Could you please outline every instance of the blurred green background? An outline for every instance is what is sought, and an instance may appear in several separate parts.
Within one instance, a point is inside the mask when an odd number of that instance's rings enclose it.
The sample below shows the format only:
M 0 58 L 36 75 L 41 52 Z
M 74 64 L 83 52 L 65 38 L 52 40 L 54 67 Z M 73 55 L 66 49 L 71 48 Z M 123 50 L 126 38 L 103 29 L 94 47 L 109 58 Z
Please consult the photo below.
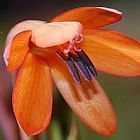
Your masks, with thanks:
M 65 102 L 59 94 L 54 94 L 56 95 L 55 100 L 53 120 L 47 133 L 50 133 L 47 135 L 53 135 L 52 140 L 59 140 L 63 139 L 65 140 L 70 130 L 66 127 L 70 125 L 71 120 L 71 116 L 73 117 L 73 121 L 78 124 L 79 131 L 79 135 L 78 140 L 136 140 L 140 140 L 140 78 L 124 78 L 103 74 L 105 73 L 99 73 L 99 80 L 106 92 L 110 98 L 116 110 L 118 119 L 118 125 L 116 133 L 110 137 L 104 137 L 99 135 L 85 127 L 78 119 L 77 117 L 72 115 L 70 110 L 67 106 Z M 102 6 L 114 8 L 119 10 L 123 12 L 123 18 L 120 22 L 110 26 L 106 27 L 112 29 L 122 32 L 139 40 L 140 38 L 140 0 L 133 0 L 135 1 L 129 0 L 95 0 L 0 0 L 0 47 L 1 45 L 0 51 L 3 51 L 4 47 L 4 41 L 7 33 L 12 26 L 19 22 L 23 20 L 30 19 L 38 19 L 47 20 L 64 11 L 73 8 L 81 6 Z M 0 139 L 4 140 L 3 136 L 3 132 L 1 130 L 0 135 Z M 68 140 L 75 140 L 72 138 Z M 56 93 L 58 91 L 55 89 Z

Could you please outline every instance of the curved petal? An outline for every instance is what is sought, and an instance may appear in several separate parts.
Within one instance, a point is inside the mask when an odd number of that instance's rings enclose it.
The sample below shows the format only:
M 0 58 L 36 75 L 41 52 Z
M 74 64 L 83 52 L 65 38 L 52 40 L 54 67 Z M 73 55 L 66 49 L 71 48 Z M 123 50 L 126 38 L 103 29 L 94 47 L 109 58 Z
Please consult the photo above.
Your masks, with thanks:
M 4 57 L 7 56 L 9 56 L 11 47 L 11 43 L 12 43 L 14 37 L 21 32 L 28 30 L 33 30 L 38 27 L 45 23 L 46 23 L 46 21 L 32 20 L 26 20 L 24 21 L 23 21 L 15 25 L 9 32 L 7 36 L 5 44 L 6 48 L 5 47 Z M 7 65 L 7 60 L 5 60 L 5 61 Z
M 13 39 L 18 33 L 28 30 L 33 30 L 39 27 L 43 24 L 48 23 L 46 21 L 32 20 L 26 20 L 24 21 L 23 21 L 15 25 L 9 32 L 6 39 L 6 44 L 5 44 L 7 48 L 9 45 L 10 45 Z
M 99 29 L 101 30 L 89 30 L 85 32 L 85 36 L 84 41 L 81 45 L 81 47 L 87 54 L 94 63 L 97 69 L 108 73 L 117 75 L 122 76 L 130 77 L 131 76 L 136 76 L 140 75 L 140 42 L 137 41 L 127 36 L 122 34 L 115 31 L 105 30 Z
M 82 25 L 78 22 L 51 22 L 53 23 L 48 23 L 43 25 L 36 29 L 32 31 L 32 35 L 31 40 L 35 45 L 42 48 L 49 47 L 62 44 L 66 43 L 66 42 L 71 40 L 77 36 L 77 34 L 80 34 L 82 30 Z
M 110 135 L 115 131 L 116 127 L 116 116 L 113 108 L 106 95 L 101 87 L 98 82 L 94 79 L 93 81 L 89 82 L 85 81 L 81 84 L 76 83 L 74 80 L 65 64 L 54 54 L 52 54 L 51 57 L 50 64 L 52 75 L 57 87 L 66 101 L 72 109 L 87 126 L 93 130 L 94 130 L 104 135 Z
M 35 135 L 40 133 L 46 129 L 49 123 L 51 118 L 52 106 L 52 79 L 51 77 L 49 68 L 44 61 L 41 60 L 31 54 L 28 54 L 17 75 L 16 82 L 13 93 L 13 107 L 16 118 L 21 127 L 26 133 L 28 135 Z
M 114 9 L 102 7 L 79 7 L 81 8 L 76 8 L 65 12 L 57 16 L 53 19 L 52 18 L 51 22 L 62 21 L 77 21 L 82 23 L 85 29 L 86 28 L 97 28 L 114 23 L 120 20 L 122 16 L 122 13 Z
M 16 35 L 12 41 L 11 46 L 11 51 L 10 48 L 6 48 L 4 55 L 4 59 L 7 61 L 8 65 L 8 70 L 11 71 L 16 70 L 23 62 L 26 55 L 29 50 L 29 43 L 31 35 L 31 31 L 24 31 Z

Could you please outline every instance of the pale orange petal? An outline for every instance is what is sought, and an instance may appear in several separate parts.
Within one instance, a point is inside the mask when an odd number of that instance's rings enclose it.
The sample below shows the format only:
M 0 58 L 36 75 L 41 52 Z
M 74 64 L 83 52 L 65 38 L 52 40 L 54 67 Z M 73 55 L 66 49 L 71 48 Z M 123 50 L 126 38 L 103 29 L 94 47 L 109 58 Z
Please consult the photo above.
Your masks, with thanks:
M 15 36 L 11 44 L 11 50 L 9 50 L 6 51 L 9 53 L 5 53 L 5 59 L 7 59 L 8 63 L 8 70 L 11 71 L 15 70 L 22 64 L 25 57 L 29 49 L 29 42 L 31 35 L 31 31 L 24 31 L 20 33 Z M 9 51 L 10 51 L 10 55 L 9 52 Z
M 76 21 L 81 22 L 84 26 L 84 28 L 97 28 L 110 24 L 114 23 L 120 20 L 122 16 L 122 13 L 114 9 L 102 7 L 79 7 L 81 8 L 76 8 L 65 12 L 57 16 L 53 19 L 52 18 L 51 22 L 62 21 Z
M 51 23 L 43 24 L 43 25 L 33 30 L 32 33 L 31 41 L 37 46 L 42 48 L 55 46 L 56 45 L 64 44 L 64 43 L 73 39 L 77 34 L 81 33 L 82 29 L 83 29 L 81 24 L 78 22 L 53 22 Z
M 50 64 L 52 75 L 57 87 L 66 101 L 72 109 L 87 126 L 93 130 L 94 130 L 104 135 L 110 135 L 115 132 L 116 126 L 116 116 L 113 108 L 106 95 L 101 87 L 98 82 L 94 79 L 90 82 L 85 81 L 81 84 L 76 83 L 72 77 L 68 69 L 64 63 L 54 54 L 51 55 Z
M 9 57 L 11 48 L 11 44 L 14 37 L 21 32 L 28 30 L 33 30 L 40 26 L 41 26 L 41 25 L 46 23 L 46 21 L 32 20 L 27 20 L 23 21 L 17 24 L 10 30 L 8 34 L 5 42 L 5 45 L 6 49 L 5 47 L 4 57 L 6 65 L 7 65 L 7 60 Z
M 99 29 L 101 30 L 88 30 L 85 34 L 84 38 L 84 42 L 81 44 L 81 48 L 83 48 L 83 49 L 94 63 L 97 69 L 111 74 L 115 74 L 116 75 L 129 77 L 130 76 L 136 76 L 140 75 L 140 42 L 137 41 L 127 36 L 122 34 L 115 31 L 105 30 Z
M 41 60 L 31 54 L 28 54 L 17 75 L 16 82 L 13 93 L 13 107 L 14 111 L 17 121 L 21 127 L 26 133 L 28 135 L 35 135 L 40 133 L 46 129 L 49 123 L 51 118 L 52 106 L 52 79 L 51 77 L 49 68 L 44 61 Z

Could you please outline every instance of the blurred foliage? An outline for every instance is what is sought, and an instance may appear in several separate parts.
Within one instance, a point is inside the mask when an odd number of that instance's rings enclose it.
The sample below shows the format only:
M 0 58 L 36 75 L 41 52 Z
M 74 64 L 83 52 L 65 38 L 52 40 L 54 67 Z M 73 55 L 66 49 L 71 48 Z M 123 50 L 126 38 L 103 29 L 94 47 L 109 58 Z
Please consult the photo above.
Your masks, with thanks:
M 38 19 L 47 20 L 60 13 L 68 9 L 81 6 L 103 6 L 110 7 L 118 9 L 123 12 L 124 16 L 123 20 L 119 23 L 106 27 L 108 28 L 112 28 L 119 31 L 132 36 L 135 38 L 140 39 L 140 27 L 139 29 L 140 21 L 140 7 L 139 9 L 140 1 L 138 0 L 133 1 L 129 0 L 110 0 L 106 1 L 102 0 L 39 0 L 41 1 L 35 0 L 0 0 L 0 51 L 2 51 L 4 47 L 4 42 L 7 33 L 12 26 L 21 21 L 27 19 Z M 75 120 L 78 124 L 80 135 L 80 140 L 125 140 L 140 139 L 140 113 L 139 109 L 140 103 L 140 78 L 130 78 L 132 79 L 118 77 L 104 74 L 100 72 L 99 79 L 100 83 L 102 84 L 116 110 L 118 118 L 118 127 L 116 132 L 113 136 L 109 137 L 104 137 L 99 135 L 85 127 L 75 115 Z M 53 135 L 57 138 L 53 138 L 59 140 L 62 139 L 66 139 L 70 131 L 71 116 L 71 111 L 63 99 L 58 93 L 55 89 L 55 95 L 53 120 L 48 131 L 54 130 Z M 0 140 L 4 140 L 1 136 Z M 0 137 L 2 132 L 0 130 Z M 60 133 L 63 136 L 59 136 Z

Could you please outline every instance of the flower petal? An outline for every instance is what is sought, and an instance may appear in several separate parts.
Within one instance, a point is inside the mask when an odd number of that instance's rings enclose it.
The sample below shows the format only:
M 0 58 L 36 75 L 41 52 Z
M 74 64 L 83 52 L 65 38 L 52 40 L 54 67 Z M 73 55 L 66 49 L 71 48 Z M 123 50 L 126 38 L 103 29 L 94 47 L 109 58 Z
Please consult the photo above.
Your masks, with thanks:
M 24 21 L 19 23 L 14 26 L 9 32 L 7 36 L 5 46 L 6 46 L 4 54 L 5 62 L 7 65 L 7 58 L 6 60 L 7 56 L 9 58 L 10 53 L 11 45 L 12 42 L 14 37 L 21 32 L 28 30 L 33 30 L 38 27 L 47 22 L 45 21 L 31 20 L 26 20 Z
M 28 135 L 35 135 L 40 133 L 45 130 L 49 123 L 51 118 L 52 106 L 52 79 L 51 77 L 49 68 L 44 61 L 41 60 L 31 54 L 28 54 L 17 75 L 16 82 L 13 93 L 13 107 L 16 118 L 21 127 L 26 133 Z
M 54 22 L 50 23 L 44 24 L 43 25 L 36 29 L 32 31 L 32 36 L 31 40 L 36 46 L 44 48 L 47 47 L 49 47 L 62 44 L 66 43 L 68 41 L 72 40 L 77 34 L 81 33 L 82 29 L 82 25 L 78 22 Z
M 11 44 L 11 50 L 8 49 L 10 48 L 6 48 L 4 55 L 4 58 L 7 60 L 8 64 L 8 70 L 11 71 L 16 70 L 23 62 L 26 55 L 29 50 L 29 42 L 31 35 L 31 31 L 24 31 L 20 33 L 15 36 Z
M 65 12 L 57 16 L 53 19 L 52 18 L 51 22 L 66 21 L 77 21 L 82 23 L 85 29 L 86 28 L 97 28 L 110 24 L 114 23 L 120 20 L 122 16 L 122 13 L 114 9 L 102 7 L 79 7 L 81 8 L 76 8 Z
M 6 39 L 6 46 L 9 46 L 11 43 L 14 37 L 15 36 L 19 33 L 27 30 L 33 30 L 39 27 L 43 24 L 48 23 L 46 21 L 32 20 L 27 20 L 23 21 L 15 25 L 9 32 Z
M 140 75 L 140 42 L 137 41 L 127 36 L 122 34 L 115 31 L 108 30 L 104 30 L 100 29 L 101 30 L 89 30 L 85 32 L 85 36 L 84 41 L 81 45 L 81 47 L 87 54 L 94 63 L 97 69 L 108 73 L 117 75 L 122 76 L 130 77 L 131 76 L 136 76 Z
M 72 109 L 88 127 L 104 135 L 110 135 L 115 131 L 116 127 L 116 116 L 114 110 L 111 105 L 106 95 L 101 87 L 98 82 L 94 79 L 93 81 L 89 82 L 85 81 L 81 84 L 76 83 L 74 80 L 65 64 L 54 54 L 51 55 L 50 65 L 53 78 L 59 90 L 66 101 L 70 106 Z

